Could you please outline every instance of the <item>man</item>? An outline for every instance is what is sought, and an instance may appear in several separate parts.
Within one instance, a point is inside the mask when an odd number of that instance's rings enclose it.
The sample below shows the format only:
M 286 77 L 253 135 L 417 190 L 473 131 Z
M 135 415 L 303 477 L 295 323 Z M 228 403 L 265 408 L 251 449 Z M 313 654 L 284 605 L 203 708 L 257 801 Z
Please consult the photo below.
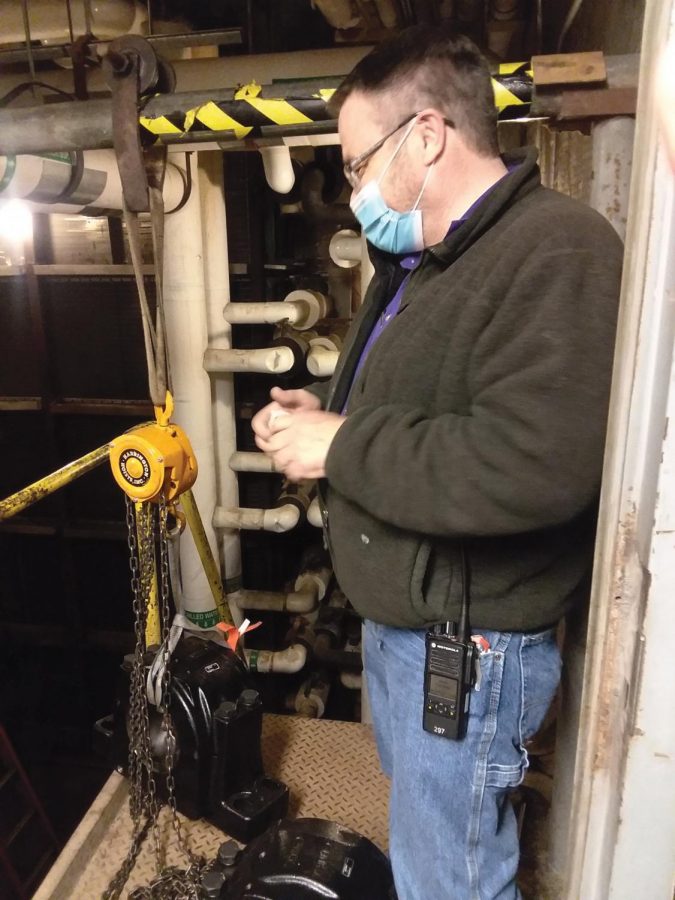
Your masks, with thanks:
M 290 479 L 320 478 L 326 535 L 340 586 L 366 621 L 365 669 L 382 768 L 391 776 L 390 851 L 399 900 L 512 900 L 517 896 L 518 832 L 507 794 L 522 778 L 528 761 L 524 745 L 537 730 L 556 690 L 561 666 L 553 627 L 585 593 L 591 564 L 621 269 L 621 244 L 608 223 L 589 208 L 541 186 L 534 151 L 499 157 L 493 94 L 486 64 L 467 38 L 416 27 L 375 48 L 349 75 L 336 95 L 345 171 L 353 189 L 352 206 L 370 243 L 375 274 L 330 384 L 299 391 L 272 390 L 273 401 L 253 419 L 257 444 Z M 470 569 L 470 618 L 481 651 L 466 737 L 455 742 L 422 729 L 425 633 L 431 624 L 459 620 L 464 553 Z

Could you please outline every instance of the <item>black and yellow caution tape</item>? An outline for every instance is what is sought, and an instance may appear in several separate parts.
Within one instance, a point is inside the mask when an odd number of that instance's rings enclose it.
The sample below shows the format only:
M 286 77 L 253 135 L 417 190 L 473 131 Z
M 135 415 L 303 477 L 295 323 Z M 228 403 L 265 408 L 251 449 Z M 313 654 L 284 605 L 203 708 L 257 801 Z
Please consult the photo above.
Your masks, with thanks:
M 492 77 L 492 82 L 495 98 L 495 104 L 498 110 L 500 120 L 510 120 L 516 118 L 527 117 L 532 97 L 533 87 L 533 75 L 531 63 L 522 62 L 520 63 L 506 63 L 500 64 L 497 71 Z
M 140 124 L 148 139 L 165 135 L 188 135 L 196 133 L 229 131 L 238 139 L 259 136 L 264 126 L 293 126 L 330 120 L 332 116 L 328 110 L 327 105 L 334 92 L 335 88 L 318 88 L 306 97 L 280 98 L 263 98 L 261 85 L 253 82 L 239 88 L 230 101 L 209 101 L 197 107 L 154 117 L 140 116 Z M 501 64 L 492 78 L 495 100 L 500 120 L 526 117 L 531 99 L 533 82 L 531 64 L 526 62 Z

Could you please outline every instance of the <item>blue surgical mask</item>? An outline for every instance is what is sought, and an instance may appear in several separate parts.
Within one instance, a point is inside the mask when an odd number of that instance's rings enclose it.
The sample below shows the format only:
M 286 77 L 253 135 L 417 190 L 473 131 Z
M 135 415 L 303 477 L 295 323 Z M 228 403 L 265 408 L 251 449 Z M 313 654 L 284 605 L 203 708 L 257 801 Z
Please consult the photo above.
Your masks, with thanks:
M 415 124 L 413 120 L 379 178 L 368 183 L 351 197 L 350 206 L 361 226 L 364 234 L 370 243 L 384 251 L 399 255 L 419 251 L 424 248 L 422 213 L 418 206 L 427 183 L 432 167 L 429 167 L 416 202 L 410 211 L 402 212 L 394 210 L 387 205 L 381 193 L 380 184 Z

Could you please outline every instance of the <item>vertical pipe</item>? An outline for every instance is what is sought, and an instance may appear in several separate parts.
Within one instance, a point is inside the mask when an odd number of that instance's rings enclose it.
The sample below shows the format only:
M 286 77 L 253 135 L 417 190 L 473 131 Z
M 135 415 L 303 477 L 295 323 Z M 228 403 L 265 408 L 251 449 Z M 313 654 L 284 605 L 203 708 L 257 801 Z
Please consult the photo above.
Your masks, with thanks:
M 583 716 L 582 697 L 584 681 L 584 666 L 597 650 L 598 642 L 594 639 L 587 647 L 588 613 L 579 611 L 568 617 L 565 644 L 565 664 L 563 672 L 562 703 L 558 720 L 555 775 L 549 824 L 550 831 L 549 858 L 554 872 L 560 875 L 565 871 L 573 837 L 567 829 L 572 814 L 572 800 L 578 775 L 576 759 L 580 725 Z M 621 238 L 625 241 L 635 129 L 635 120 L 628 117 L 617 117 L 593 123 L 592 174 L 589 204 L 608 219 Z
M 198 177 L 202 206 L 202 216 L 207 327 L 209 349 L 228 349 L 232 348 L 231 327 L 224 319 L 223 310 L 230 300 L 229 267 L 226 212 L 224 194 L 223 156 L 219 151 L 199 153 Z M 212 377 L 211 384 L 215 449 L 216 505 L 229 508 L 239 507 L 237 474 L 229 467 L 229 459 L 236 450 L 236 428 L 234 404 L 234 378 L 232 373 L 220 373 Z M 222 529 L 219 535 L 222 568 L 225 575 L 225 590 L 229 595 L 241 589 L 241 550 L 238 530 Z
M 36 78 L 35 67 L 31 43 L 30 24 L 28 5 L 28 0 L 21 0 L 23 23 L 27 54 L 30 74 L 32 85 L 32 92 L 37 102 L 41 100 L 35 84 Z
M 175 407 L 175 420 L 187 433 L 199 463 L 199 474 L 194 487 L 194 495 L 202 514 L 207 538 L 212 553 L 217 557 L 217 542 L 211 523 L 216 500 L 216 478 L 214 462 L 214 443 L 211 410 L 211 383 L 201 364 L 208 337 L 206 310 L 206 292 L 203 263 L 204 253 L 201 216 L 202 212 L 199 185 L 196 175 L 196 164 L 191 154 L 186 154 L 186 164 L 192 166 L 192 189 L 190 197 L 182 208 L 166 217 L 164 257 L 164 299 L 168 347 L 173 380 L 172 389 Z M 182 541 L 180 553 L 185 616 L 202 627 L 213 627 L 220 617 L 213 600 L 210 587 L 195 545 L 190 541 Z
M 92 19 L 91 0 L 83 0 L 84 13 L 85 25 L 85 34 L 93 34 L 92 27 Z
M 622 239 L 625 241 L 632 162 L 633 146 L 635 134 L 635 120 L 631 117 L 614 117 L 594 123 L 592 132 L 593 154 L 593 165 L 590 200 L 590 205 L 607 218 Z
M 220 620 L 229 624 L 233 624 L 228 608 L 219 571 L 208 540 L 206 534 L 203 522 L 196 504 L 192 490 L 187 490 L 181 496 L 181 505 L 195 545 L 208 581 L 211 592 L 219 614 Z

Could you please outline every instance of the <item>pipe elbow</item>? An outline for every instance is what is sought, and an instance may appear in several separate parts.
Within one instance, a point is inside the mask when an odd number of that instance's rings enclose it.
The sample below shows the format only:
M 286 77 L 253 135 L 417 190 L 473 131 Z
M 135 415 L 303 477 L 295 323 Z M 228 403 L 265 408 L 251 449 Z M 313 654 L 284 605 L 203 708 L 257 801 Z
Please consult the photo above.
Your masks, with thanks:
M 294 504 L 289 503 L 281 506 L 264 511 L 263 520 L 263 530 L 279 533 L 290 531 L 298 525 L 300 518 L 300 509 Z
M 293 644 L 283 650 L 279 651 L 252 650 L 246 649 L 245 654 L 251 670 L 264 674 L 276 673 L 281 674 L 293 674 L 301 670 L 306 663 L 307 655 L 307 649 L 301 644 Z

